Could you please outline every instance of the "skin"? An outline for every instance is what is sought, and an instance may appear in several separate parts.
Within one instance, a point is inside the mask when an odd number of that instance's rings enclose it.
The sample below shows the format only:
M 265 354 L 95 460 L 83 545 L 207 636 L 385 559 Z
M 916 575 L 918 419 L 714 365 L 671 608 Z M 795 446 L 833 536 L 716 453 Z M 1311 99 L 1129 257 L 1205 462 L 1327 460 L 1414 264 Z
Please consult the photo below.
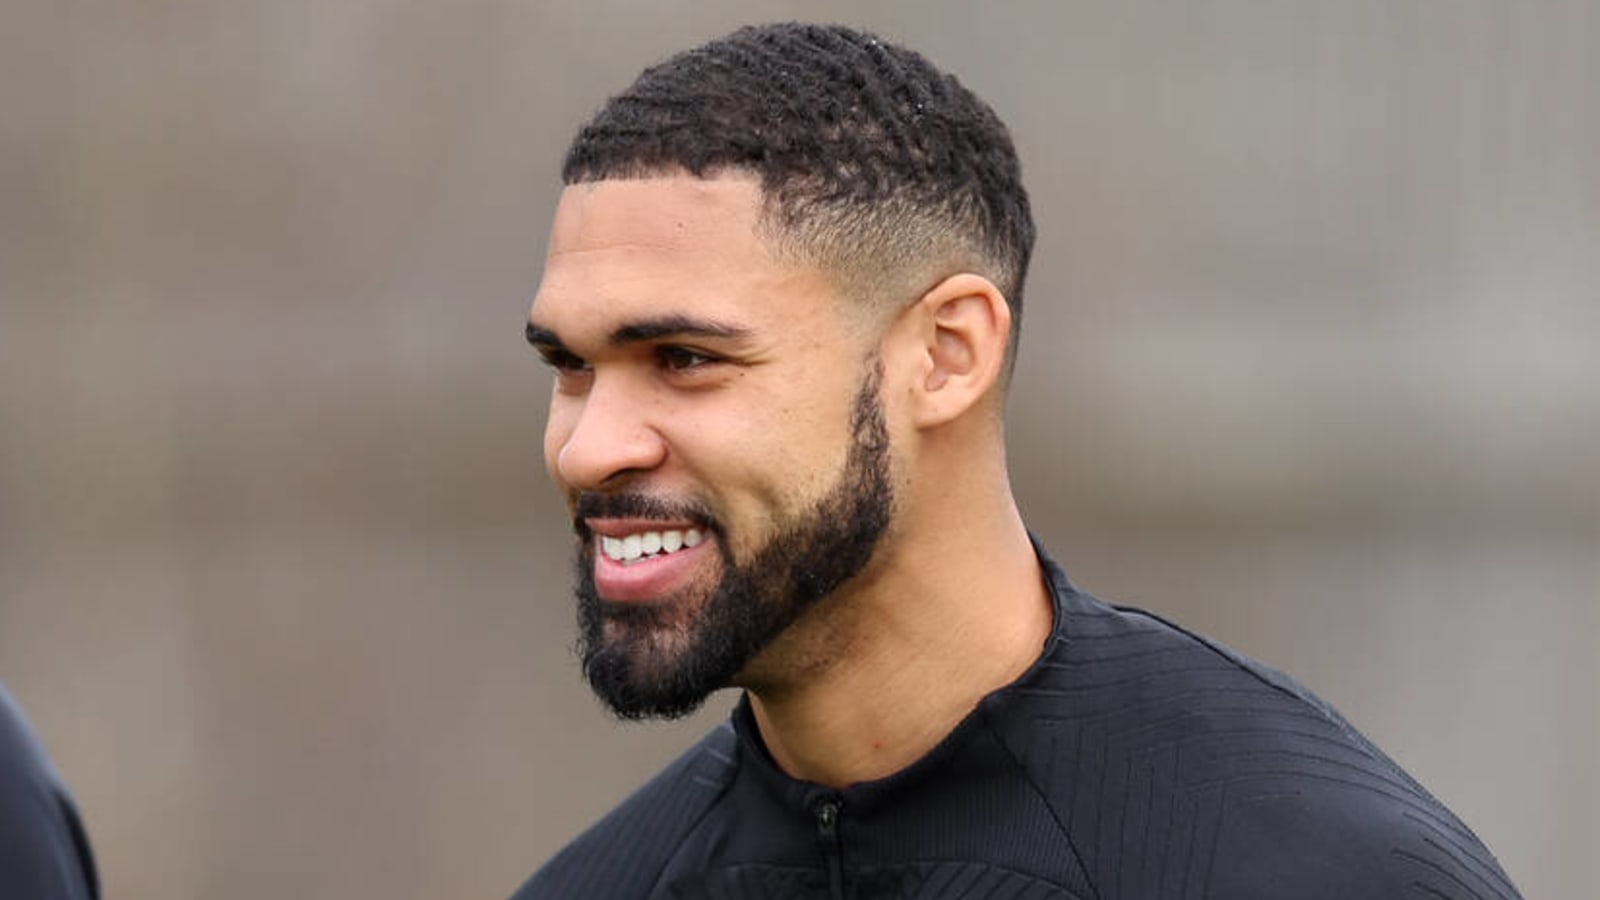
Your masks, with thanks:
M 1010 318 L 1004 299 L 989 281 L 974 274 L 930 272 L 933 289 L 888 312 L 871 312 L 841 296 L 828 272 L 776 258 L 760 235 L 761 194 L 756 182 L 743 176 L 667 176 L 569 186 L 558 206 L 543 280 L 530 311 L 530 338 L 557 371 L 544 445 L 548 472 L 573 505 L 581 493 L 627 490 L 697 503 L 713 512 L 734 559 L 748 560 L 771 534 L 771 523 L 802 509 L 834 483 L 849 447 L 849 410 L 870 365 L 879 363 L 896 501 L 890 526 L 864 570 L 822 601 L 753 658 L 733 682 L 748 690 L 762 737 L 777 763 L 792 776 L 838 787 L 887 776 L 924 755 L 988 694 L 1012 681 L 1035 661 L 1052 626 L 1049 599 L 1005 474 L 999 381 Z M 719 553 L 701 552 L 642 575 L 595 569 L 601 595 L 620 602 L 669 603 L 688 617 L 721 566 Z M 594 521 L 589 528 L 607 534 L 664 526 L 646 521 Z

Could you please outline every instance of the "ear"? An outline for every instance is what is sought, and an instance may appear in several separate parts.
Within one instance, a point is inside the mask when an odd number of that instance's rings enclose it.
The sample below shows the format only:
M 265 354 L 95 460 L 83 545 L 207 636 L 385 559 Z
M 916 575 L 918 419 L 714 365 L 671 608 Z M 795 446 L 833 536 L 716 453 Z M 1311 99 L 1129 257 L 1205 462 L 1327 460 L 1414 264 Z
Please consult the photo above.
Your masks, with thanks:
M 963 272 L 939 282 L 903 313 L 897 338 L 912 356 L 915 380 L 909 385 L 914 419 L 919 428 L 935 427 L 955 419 L 976 406 L 996 388 L 1003 368 L 1011 321 L 1010 307 L 997 287 L 985 277 Z

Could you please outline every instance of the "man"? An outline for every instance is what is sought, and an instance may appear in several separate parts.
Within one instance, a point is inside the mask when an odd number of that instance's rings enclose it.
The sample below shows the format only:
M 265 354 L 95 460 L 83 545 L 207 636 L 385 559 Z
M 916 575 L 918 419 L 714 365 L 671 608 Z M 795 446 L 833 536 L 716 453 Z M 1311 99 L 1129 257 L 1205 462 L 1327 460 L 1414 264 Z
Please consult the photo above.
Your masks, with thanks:
M 516 896 L 530 898 L 1507 898 L 1517 893 L 1471 832 L 1328 707 L 1285 676 L 1141 611 L 1112 608 L 1076 590 L 1030 538 L 1014 504 L 1005 468 L 1001 418 L 1034 229 L 1009 135 L 989 107 L 917 54 L 849 29 L 789 24 L 743 30 L 650 68 L 583 129 L 569 152 L 543 280 L 531 307 L 528 338 L 556 374 L 545 445 L 548 469 L 570 502 L 579 544 L 577 579 L 583 672 L 601 698 L 623 718 L 683 715 L 724 685 L 745 690 L 734 716 L 540 870 Z
M 27 898 L 31 900 L 90 900 L 98 895 L 96 873 L 89 845 L 73 802 L 19 708 L 4 687 L 0 685 L 0 898 Z

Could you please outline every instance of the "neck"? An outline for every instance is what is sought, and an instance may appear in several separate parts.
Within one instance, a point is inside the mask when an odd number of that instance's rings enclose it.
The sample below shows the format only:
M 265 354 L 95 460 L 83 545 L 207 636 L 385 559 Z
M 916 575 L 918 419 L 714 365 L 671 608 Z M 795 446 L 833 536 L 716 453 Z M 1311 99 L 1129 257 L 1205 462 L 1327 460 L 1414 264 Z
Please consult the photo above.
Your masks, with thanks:
M 1053 625 L 1049 596 L 1027 533 L 1007 493 L 995 516 L 963 519 L 921 516 L 917 520 L 935 523 L 964 522 L 961 528 L 929 528 L 917 536 L 896 535 L 852 590 L 827 599 L 811 619 L 782 638 L 743 677 L 763 740 L 777 764 L 791 776 L 836 787 L 881 778 L 899 771 L 926 754 L 967 716 L 984 696 L 1012 682 L 1036 661 Z

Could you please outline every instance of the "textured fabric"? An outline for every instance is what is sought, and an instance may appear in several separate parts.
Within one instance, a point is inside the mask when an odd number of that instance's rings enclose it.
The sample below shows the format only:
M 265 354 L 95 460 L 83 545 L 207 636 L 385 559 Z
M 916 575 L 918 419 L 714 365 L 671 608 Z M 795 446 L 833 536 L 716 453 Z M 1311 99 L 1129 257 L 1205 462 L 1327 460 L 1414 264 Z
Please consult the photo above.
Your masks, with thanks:
M 927 756 L 887 779 L 834 790 L 788 778 L 771 763 L 745 700 L 732 718 L 549 862 L 514 898 L 653 898 L 914 900 L 1349 900 L 1355 898 L 1510 900 L 1519 896 L 1492 856 L 1463 824 L 1328 706 L 1286 676 L 1140 610 L 1112 607 L 1076 590 L 1041 552 L 1055 607 L 1055 629 L 1037 663 L 1015 683 L 991 695 Z
M 37 740 L 9 694 L 0 685 L 0 898 L 27 898 L 31 900 L 88 900 L 98 896 L 95 869 L 86 837 L 74 805 Z

